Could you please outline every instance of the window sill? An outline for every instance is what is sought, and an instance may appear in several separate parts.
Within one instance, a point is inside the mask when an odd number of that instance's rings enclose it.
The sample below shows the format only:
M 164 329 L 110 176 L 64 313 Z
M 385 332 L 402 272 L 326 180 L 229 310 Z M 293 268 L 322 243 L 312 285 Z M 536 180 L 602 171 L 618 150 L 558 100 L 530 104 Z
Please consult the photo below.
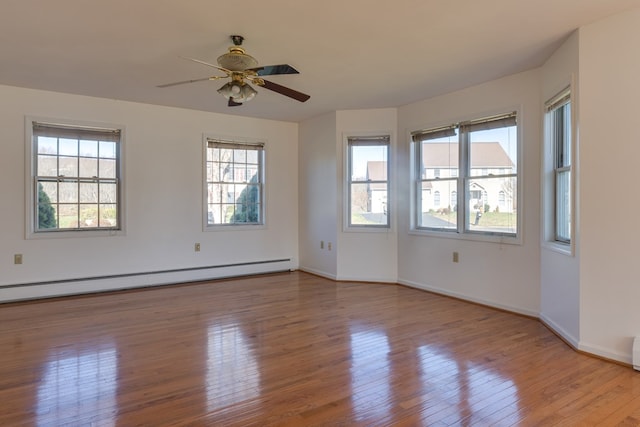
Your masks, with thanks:
M 510 236 L 496 235 L 477 233 L 459 233 L 455 231 L 448 232 L 442 231 L 435 231 L 419 229 L 414 229 L 409 230 L 409 235 L 413 235 L 418 236 L 460 240 L 502 244 L 517 245 L 521 245 L 523 244 L 521 236 Z
M 573 257 L 574 255 L 574 248 L 572 243 L 567 244 L 553 241 L 544 241 L 541 245 L 543 249 L 561 254 L 566 256 Z
M 82 238 L 109 237 L 120 236 L 126 235 L 123 229 L 117 230 L 111 229 L 109 230 L 84 230 L 62 231 L 46 231 L 38 232 L 28 231 L 26 238 L 27 240 L 50 239 L 59 239 Z
M 266 224 L 244 225 L 234 225 L 228 224 L 230 225 L 206 225 L 202 228 L 204 232 L 224 232 L 247 231 L 252 231 L 268 229 L 267 228 Z
M 351 233 L 388 233 L 393 231 L 391 225 L 380 224 L 376 224 L 350 225 L 343 221 L 343 227 L 341 231 Z

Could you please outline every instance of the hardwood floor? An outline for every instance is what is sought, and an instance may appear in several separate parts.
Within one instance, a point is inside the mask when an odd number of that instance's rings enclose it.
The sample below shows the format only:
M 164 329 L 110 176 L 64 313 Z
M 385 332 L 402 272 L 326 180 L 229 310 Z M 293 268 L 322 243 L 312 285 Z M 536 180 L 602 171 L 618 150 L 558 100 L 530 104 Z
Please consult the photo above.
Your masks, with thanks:
M 336 282 L 299 272 L 272 275 L 44 301 L 0 305 L 0 425 L 5 426 L 183 426 L 246 426 L 255 425 L 328 426 L 431 425 L 495 426 L 508 425 L 539 426 L 640 425 L 640 372 L 574 352 L 538 321 L 396 285 Z

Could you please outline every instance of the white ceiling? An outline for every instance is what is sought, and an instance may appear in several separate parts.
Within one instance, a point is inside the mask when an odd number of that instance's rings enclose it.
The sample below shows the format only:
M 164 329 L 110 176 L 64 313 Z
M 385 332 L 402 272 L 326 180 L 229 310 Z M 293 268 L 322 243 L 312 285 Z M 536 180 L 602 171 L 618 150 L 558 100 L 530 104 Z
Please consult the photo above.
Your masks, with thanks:
M 576 27 L 639 5 L 640 0 L 395 0 L 386 2 L 369 0 L 247 0 L 243 1 L 187 0 L 3 0 L 0 16 L 0 84 L 255 117 L 298 122 L 334 110 L 396 107 L 539 66 Z M 287 63 L 302 72 L 298 75 L 273 76 L 267 79 L 311 95 L 311 99 L 304 104 L 260 87 L 258 97 L 240 107 L 228 108 L 225 99 L 216 92 L 223 81 L 209 81 L 158 89 L 160 84 L 215 75 L 217 70 L 179 58 L 184 55 L 213 63 L 231 45 L 230 34 L 244 35 L 244 48 L 263 65 Z

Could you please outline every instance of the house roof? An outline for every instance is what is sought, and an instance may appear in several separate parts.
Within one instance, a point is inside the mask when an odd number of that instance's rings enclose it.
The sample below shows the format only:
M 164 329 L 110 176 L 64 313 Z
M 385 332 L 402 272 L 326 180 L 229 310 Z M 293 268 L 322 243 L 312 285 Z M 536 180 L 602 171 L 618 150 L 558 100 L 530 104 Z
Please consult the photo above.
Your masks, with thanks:
M 471 157 L 471 168 L 475 169 L 484 168 L 488 169 L 497 168 L 512 168 L 514 164 L 499 142 L 475 142 L 472 144 Z M 449 143 L 431 142 L 424 145 L 423 154 L 423 165 L 427 168 L 458 168 L 458 143 Z
M 370 180 L 376 181 L 385 180 L 387 179 L 387 161 L 367 161 L 367 174 L 366 178 Z

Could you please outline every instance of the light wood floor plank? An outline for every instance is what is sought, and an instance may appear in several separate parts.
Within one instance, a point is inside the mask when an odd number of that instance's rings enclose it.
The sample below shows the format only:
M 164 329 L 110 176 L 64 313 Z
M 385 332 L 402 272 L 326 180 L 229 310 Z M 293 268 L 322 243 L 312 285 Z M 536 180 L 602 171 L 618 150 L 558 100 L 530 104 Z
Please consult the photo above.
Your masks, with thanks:
M 640 374 L 628 368 L 576 353 L 536 320 L 405 287 L 385 284 L 336 282 L 299 272 L 295 272 L 176 286 L 0 305 L 0 426 L 86 426 L 328 426 L 418 426 L 640 425 Z

